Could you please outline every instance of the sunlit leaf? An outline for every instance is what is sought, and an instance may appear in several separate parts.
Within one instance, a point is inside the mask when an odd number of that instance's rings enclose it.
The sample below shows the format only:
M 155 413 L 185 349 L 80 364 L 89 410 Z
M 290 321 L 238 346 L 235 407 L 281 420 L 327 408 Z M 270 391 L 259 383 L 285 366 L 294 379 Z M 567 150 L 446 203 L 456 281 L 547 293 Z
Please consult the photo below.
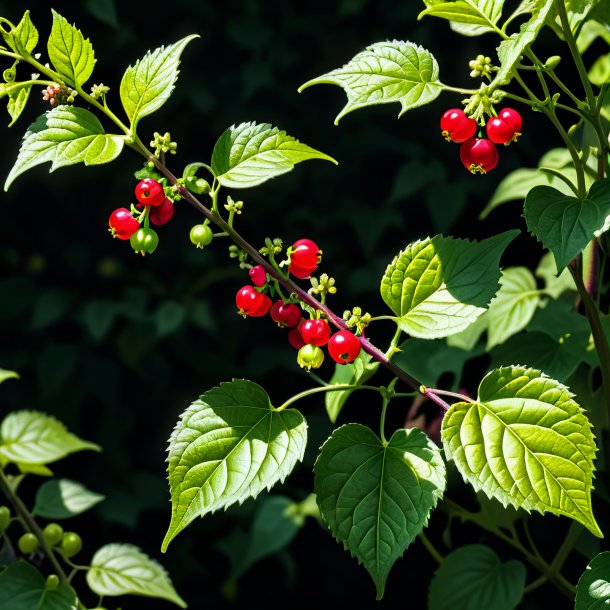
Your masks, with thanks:
M 85 512 L 100 502 L 104 500 L 105 496 L 91 491 L 79 483 L 68 479 L 54 479 L 41 484 L 36 493 L 35 504 L 31 514 L 48 519 L 66 519 Z

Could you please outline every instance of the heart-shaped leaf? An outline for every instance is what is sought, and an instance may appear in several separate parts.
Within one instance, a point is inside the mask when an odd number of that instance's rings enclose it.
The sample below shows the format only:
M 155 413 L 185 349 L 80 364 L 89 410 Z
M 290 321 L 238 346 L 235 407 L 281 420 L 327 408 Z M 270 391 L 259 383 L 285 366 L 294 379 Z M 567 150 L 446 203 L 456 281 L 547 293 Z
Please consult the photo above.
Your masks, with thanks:
M 599 610 L 610 605 L 610 551 L 599 553 L 588 565 L 578 582 L 576 594 L 575 606 L 575 610 Z

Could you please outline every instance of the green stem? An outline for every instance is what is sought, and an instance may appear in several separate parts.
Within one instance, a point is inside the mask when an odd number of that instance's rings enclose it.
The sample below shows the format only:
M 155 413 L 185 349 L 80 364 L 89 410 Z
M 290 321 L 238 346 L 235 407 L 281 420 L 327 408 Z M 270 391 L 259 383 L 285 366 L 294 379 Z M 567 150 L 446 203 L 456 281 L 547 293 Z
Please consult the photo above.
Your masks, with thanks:
M 550 566 L 551 571 L 555 574 L 559 574 L 569 554 L 575 545 L 583 530 L 582 526 L 576 522 L 572 522 L 566 536 L 564 538 L 560 547 L 556 553 L 554 558 Z
M 335 384 L 327 386 L 312 388 L 301 392 L 293 396 L 278 407 L 275 411 L 280 412 L 292 404 L 303 398 L 317 393 L 350 390 L 370 390 L 379 392 L 380 388 L 376 386 L 352 384 Z
M 601 322 L 600 313 L 596 303 L 586 289 L 582 275 L 581 258 L 580 254 L 569 266 L 570 270 L 580 297 L 584 306 L 585 312 L 589 323 L 600 362 L 602 377 L 603 395 L 608 416 L 610 419 L 610 348 Z
M 419 539 L 430 554 L 435 560 L 439 565 L 443 563 L 445 558 L 435 547 L 422 530 L 418 535 Z
M 384 446 L 386 446 L 388 443 L 385 437 L 385 423 L 387 408 L 389 404 L 390 398 L 387 396 L 383 396 L 382 407 L 380 419 L 380 437 Z
M 548 578 L 543 574 L 524 588 L 524 595 L 525 595 L 533 591 L 548 582 Z

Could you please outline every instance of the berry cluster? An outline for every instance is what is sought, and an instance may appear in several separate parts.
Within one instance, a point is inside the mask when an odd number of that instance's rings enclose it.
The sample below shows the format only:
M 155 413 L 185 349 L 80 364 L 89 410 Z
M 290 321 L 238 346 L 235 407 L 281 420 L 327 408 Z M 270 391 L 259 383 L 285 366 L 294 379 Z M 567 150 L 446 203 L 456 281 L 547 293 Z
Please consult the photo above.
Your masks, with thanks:
M 462 109 L 453 108 L 446 111 L 442 116 L 440 122 L 442 136 L 449 142 L 460 143 L 460 158 L 464 166 L 473 174 L 479 173 L 484 174 L 495 168 L 499 160 L 499 156 L 496 144 L 508 145 L 512 142 L 516 142 L 521 133 L 522 119 L 518 112 L 510 108 L 505 108 L 487 122 L 486 129 L 487 138 L 481 137 L 481 132 L 476 138 L 477 126 L 476 120 L 467 116 Z
M 288 340 L 293 347 L 298 350 L 297 361 L 300 366 L 309 370 L 320 367 L 324 360 L 324 353 L 321 348 L 326 344 L 331 357 L 336 363 L 344 364 L 352 362 L 359 354 L 361 347 L 359 338 L 349 330 L 341 330 L 332 334 L 327 320 L 321 316 L 321 311 L 311 312 L 309 320 L 302 317 L 302 308 L 293 300 L 278 299 L 274 303 L 266 291 L 274 291 L 270 284 L 269 278 L 263 266 L 257 265 L 250 268 L 248 272 L 252 283 L 245 285 L 238 290 L 235 300 L 239 315 L 246 317 L 261 317 L 269 313 L 271 318 L 279 327 L 288 329 Z M 321 261 L 321 252 L 315 243 L 308 239 L 299 239 L 288 250 L 288 273 L 300 279 L 309 279 Z

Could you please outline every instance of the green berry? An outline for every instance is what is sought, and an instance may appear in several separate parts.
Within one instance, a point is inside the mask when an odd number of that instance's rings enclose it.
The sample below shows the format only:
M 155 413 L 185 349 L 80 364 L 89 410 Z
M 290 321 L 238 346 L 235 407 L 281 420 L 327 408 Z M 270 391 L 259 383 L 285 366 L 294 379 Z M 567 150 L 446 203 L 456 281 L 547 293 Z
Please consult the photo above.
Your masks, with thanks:
M 50 590 L 56 590 L 59 585 L 60 581 L 58 575 L 54 574 L 51 574 L 47 576 L 46 582 L 45 589 Z
M 82 540 L 80 536 L 76 533 L 72 532 L 66 532 L 63 536 L 61 543 L 61 549 L 65 557 L 69 558 L 79 553 L 82 548 Z
M 205 246 L 210 244 L 213 238 L 213 233 L 211 228 L 207 225 L 203 224 L 199 224 L 192 227 L 189 235 L 191 242 L 199 248 L 203 248 Z
M 45 526 L 43 532 L 43 536 L 45 540 L 49 545 L 54 546 L 60 543 L 63 537 L 64 531 L 60 525 L 56 523 L 50 523 Z
M 18 543 L 18 548 L 24 555 L 28 555 L 34 553 L 38 549 L 39 545 L 39 541 L 37 537 L 32 533 L 25 533 L 19 538 Z
M 4 506 L 0 506 L 0 532 L 6 530 L 9 524 L 11 516 L 11 512 L 8 506 L 2 505 Z

